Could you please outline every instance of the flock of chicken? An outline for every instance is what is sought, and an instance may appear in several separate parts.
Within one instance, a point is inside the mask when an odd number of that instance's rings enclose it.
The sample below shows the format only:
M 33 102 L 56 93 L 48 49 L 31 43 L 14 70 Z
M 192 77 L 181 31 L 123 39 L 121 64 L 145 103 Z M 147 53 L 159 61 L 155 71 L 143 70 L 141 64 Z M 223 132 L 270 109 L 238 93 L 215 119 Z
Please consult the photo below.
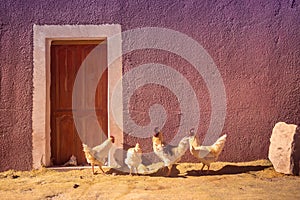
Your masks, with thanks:
M 203 146 L 199 145 L 199 142 L 193 129 L 191 129 L 189 135 L 185 137 L 183 137 L 177 146 L 167 145 L 164 142 L 163 135 L 161 131 L 157 128 L 155 128 L 154 131 L 155 132 L 152 138 L 153 148 L 154 153 L 164 162 L 164 164 L 168 169 L 167 176 L 170 176 L 172 167 L 174 164 L 178 162 L 189 148 L 191 154 L 199 160 L 203 164 L 201 172 L 206 165 L 209 171 L 210 164 L 218 159 L 219 155 L 224 147 L 227 135 L 226 134 L 220 137 L 213 145 L 209 146 Z M 83 145 L 83 149 L 87 162 L 91 164 L 93 175 L 94 173 L 94 166 L 97 165 L 103 173 L 105 173 L 102 168 L 105 162 L 105 158 L 106 158 L 115 140 L 113 136 L 111 136 L 106 140 L 102 144 L 95 147 L 91 148 L 84 144 Z M 128 167 L 130 171 L 130 176 L 134 170 L 137 175 L 138 173 L 138 167 L 142 162 L 142 151 L 138 142 L 134 148 L 129 148 L 127 152 L 127 156 L 125 160 L 125 163 Z

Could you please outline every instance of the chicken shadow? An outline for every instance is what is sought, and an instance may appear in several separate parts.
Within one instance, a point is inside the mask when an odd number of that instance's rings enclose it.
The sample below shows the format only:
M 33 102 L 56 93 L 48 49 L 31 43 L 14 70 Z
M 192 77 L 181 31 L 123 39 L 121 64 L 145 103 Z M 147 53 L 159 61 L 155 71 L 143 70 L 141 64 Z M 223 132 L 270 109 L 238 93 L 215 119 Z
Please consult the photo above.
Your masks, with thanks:
M 177 165 L 179 164 L 174 164 L 171 169 L 171 173 L 170 176 L 166 176 L 168 172 L 168 167 L 164 167 L 160 168 L 155 172 L 148 174 L 146 175 L 152 177 L 157 177 L 174 178 L 188 178 L 184 175 L 181 175 L 179 170 L 177 169 Z
M 270 166 L 264 166 L 260 165 L 256 166 L 243 166 L 231 165 L 227 165 L 222 168 L 216 171 L 212 170 L 202 170 L 204 171 L 198 170 L 191 170 L 186 172 L 186 176 L 200 176 L 204 175 L 208 176 L 221 175 L 231 175 L 245 173 L 252 171 L 261 171 L 267 168 L 272 167 Z
M 175 165 L 173 165 L 171 169 L 171 173 L 170 176 L 166 176 L 168 171 L 168 169 L 167 167 L 163 167 L 158 169 L 151 173 L 141 173 L 137 174 L 139 176 L 143 176 L 158 177 L 175 178 L 188 178 L 184 175 L 180 175 L 180 171 L 176 168 L 177 164 Z M 129 175 L 129 169 L 125 166 L 124 166 L 120 168 L 112 168 L 107 171 L 106 174 L 108 174 L 113 175 L 111 174 L 118 175 Z M 132 175 L 136 175 L 136 174 L 134 174 Z
M 124 167 L 120 168 L 112 168 L 107 171 L 106 174 L 113 175 L 129 175 L 129 169 L 127 168 Z

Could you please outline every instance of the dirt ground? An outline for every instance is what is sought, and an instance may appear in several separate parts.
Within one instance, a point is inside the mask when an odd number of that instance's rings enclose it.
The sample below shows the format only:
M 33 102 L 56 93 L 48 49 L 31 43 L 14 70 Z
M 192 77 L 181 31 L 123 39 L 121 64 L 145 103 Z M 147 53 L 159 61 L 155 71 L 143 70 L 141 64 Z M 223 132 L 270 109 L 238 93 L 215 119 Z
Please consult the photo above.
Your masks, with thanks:
M 91 169 L 58 171 L 42 168 L 44 169 L 22 172 L 12 170 L 0 173 L 0 198 L 3 199 L 152 199 L 254 199 L 300 199 L 300 177 L 285 175 L 275 172 L 270 162 L 265 160 L 242 163 L 235 163 L 221 162 L 213 163 L 208 173 L 200 171 L 202 164 L 186 163 L 181 163 L 172 169 L 172 177 L 167 177 L 161 176 L 166 172 L 162 169 L 155 173 L 147 175 L 131 176 L 112 169 L 106 169 L 107 175 L 101 174 L 99 169 L 97 175 L 92 175 Z

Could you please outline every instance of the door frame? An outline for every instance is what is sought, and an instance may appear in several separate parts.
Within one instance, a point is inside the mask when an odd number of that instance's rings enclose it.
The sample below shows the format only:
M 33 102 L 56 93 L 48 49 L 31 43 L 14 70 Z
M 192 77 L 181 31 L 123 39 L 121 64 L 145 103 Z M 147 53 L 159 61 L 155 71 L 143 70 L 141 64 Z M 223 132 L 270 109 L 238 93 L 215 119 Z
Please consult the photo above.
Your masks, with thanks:
M 50 48 L 52 40 L 99 40 L 108 38 L 114 36 L 114 42 L 107 42 L 107 55 L 108 61 L 116 55 L 122 55 L 122 49 L 121 45 L 122 41 L 121 34 L 121 25 L 117 24 L 93 25 L 34 25 L 33 26 L 33 99 L 32 122 L 32 167 L 35 169 L 40 168 L 42 164 L 48 166 L 51 164 L 50 127 L 50 82 L 51 78 L 50 69 Z M 115 91 L 113 91 L 118 82 L 122 80 L 122 57 L 119 57 L 108 67 L 108 137 L 112 132 L 116 140 L 115 148 L 122 148 L 123 138 L 123 124 L 120 124 L 114 121 L 112 112 L 110 108 L 110 100 L 113 93 L 119 93 L 119 96 L 122 97 L 122 89 Z M 109 156 L 109 165 L 114 165 L 114 161 L 111 156 L 113 154 L 113 150 Z M 123 105 L 118 105 L 118 107 L 122 110 Z M 122 116 L 122 112 L 118 114 Z

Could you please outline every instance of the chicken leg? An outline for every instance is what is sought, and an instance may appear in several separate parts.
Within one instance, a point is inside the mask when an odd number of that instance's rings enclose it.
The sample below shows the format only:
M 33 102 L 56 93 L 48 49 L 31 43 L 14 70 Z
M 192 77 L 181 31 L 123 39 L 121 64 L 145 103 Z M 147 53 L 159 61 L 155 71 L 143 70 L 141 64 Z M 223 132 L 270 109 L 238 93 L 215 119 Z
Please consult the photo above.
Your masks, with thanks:
M 99 166 L 99 169 L 103 172 L 101 173 L 106 174 L 102 167 L 103 166 Z
M 202 162 L 203 165 L 200 171 L 201 171 L 201 173 L 206 165 L 208 169 L 207 168 L 206 174 L 208 174 L 210 166 L 211 165 L 207 165 L 203 163 Z
M 95 175 L 94 164 L 91 164 L 92 170 L 92 174 Z M 98 165 L 100 166 L 98 166 L 102 173 L 105 174 L 106 174 L 102 167 L 103 166 Z
M 206 165 L 202 163 L 202 167 L 200 171 L 204 171 L 203 170 L 205 166 Z
M 130 171 L 129 175 L 132 176 L 132 167 L 129 167 Z
M 172 165 L 170 166 L 168 166 L 168 170 L 167 177 L 169 177 L 171 175 Z
M 95 174 L 94 171 L 94 164 L 91 164 L 92 170 L 92 174 L 94 175 Z

